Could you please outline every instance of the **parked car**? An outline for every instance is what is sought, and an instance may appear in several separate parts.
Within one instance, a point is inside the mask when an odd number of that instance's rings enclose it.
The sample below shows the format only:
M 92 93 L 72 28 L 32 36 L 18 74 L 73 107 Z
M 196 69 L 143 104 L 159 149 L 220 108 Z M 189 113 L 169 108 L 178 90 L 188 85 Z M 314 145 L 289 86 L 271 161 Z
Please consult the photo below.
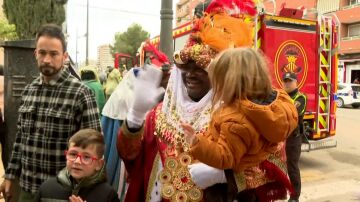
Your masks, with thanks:
M 360 106 L 360 84 L 353 84 L 343 83 L 339 83 L 338 86 L 337 94 L 337 98 L 336 103 L 338 108 L 339 107 L 351 106 L 355 108 L 359 108 Z

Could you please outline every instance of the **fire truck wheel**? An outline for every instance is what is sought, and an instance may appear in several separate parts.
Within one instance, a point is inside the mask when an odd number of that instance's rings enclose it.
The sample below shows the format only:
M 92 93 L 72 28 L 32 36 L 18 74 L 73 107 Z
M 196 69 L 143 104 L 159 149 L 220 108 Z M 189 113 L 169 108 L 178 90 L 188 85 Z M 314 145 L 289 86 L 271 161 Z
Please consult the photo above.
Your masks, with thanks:
M 352 104 L 352 107 L 355 108 L 359 108 L 360 106 L 360 104 Z
M 344 102 L 342 98 L 337 98 L 336 103 L 337 107 L 341 108 L 344 107 Z

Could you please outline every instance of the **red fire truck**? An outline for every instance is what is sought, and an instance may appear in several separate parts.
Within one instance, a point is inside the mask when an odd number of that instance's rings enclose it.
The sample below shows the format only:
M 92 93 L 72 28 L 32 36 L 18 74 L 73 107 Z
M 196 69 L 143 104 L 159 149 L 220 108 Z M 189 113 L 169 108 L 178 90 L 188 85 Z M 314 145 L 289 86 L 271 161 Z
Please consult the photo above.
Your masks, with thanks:
M 115 53 L 114 56 L 114 67 L 122 71 L 125 70 L 129 70 L 129 68 L 134 67 L 137 62 L 133 57 L 127 54 L 119 53 Z
M 283 8 L 279 16 L 263 14 L 259 14 L 254 17 L 244 17 L 245 20 L 252 21 L 254 34 L 254 48 L 261 49 L 273 64 L 270 68 L 272 76 L 273 85 L 278 88 L 282 88 L 281 77 L 285 72 L 293 72 L 297 74 L 299 81 L 299 88 L 307 97 L 307 106 L 306 113 L 304 117 L 304 123 L 306 134 L 304 138 L 302 150 L 308 151 L 332 147 L 336 147 L 337 142 L 334 137 L 336 133 L 336 106 L 335 102 L 337 87 L 337 73 L 338 59 L 337 54 L 338 46 L 339 24 L 335 17 L 327 16 L 319 16 L 317 21 L 302 19 L 302 10 Z M 181 49 L 184 45 L 193 26 L 190 22 L 173 30 L 174 46 L 175 50 Z M 151 41 L 155 46 L 159 44 L 159 37 L 155 37 Z

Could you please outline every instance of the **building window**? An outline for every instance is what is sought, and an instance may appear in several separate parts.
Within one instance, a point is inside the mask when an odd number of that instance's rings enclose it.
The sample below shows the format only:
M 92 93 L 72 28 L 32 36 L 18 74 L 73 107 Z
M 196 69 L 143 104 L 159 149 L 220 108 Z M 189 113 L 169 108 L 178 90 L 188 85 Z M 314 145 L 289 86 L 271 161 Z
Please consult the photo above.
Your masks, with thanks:
M 352 5 L 359 4 L 360 2 L 360 0 L 351 0 L 349 1 L 350 5 Z
M 359 24 L 355 24 L 351 25 L 348 26 L 348 35 L 349 37 L 360 36 L 360 22 Z

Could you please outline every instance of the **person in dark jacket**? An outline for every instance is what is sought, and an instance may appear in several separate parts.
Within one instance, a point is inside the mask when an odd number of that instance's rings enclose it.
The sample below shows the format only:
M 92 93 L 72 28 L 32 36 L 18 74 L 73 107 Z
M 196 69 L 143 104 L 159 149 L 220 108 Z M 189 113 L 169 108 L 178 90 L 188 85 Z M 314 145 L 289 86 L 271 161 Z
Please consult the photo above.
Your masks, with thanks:
M 298 80 L 296 74 L 292 72 L 288 72 L 283 75 L 283 82 L 284 88 L 293 101 L 298 113 L 298 126 L 288 138 L 286 142 L 286 150 L 287 162 L 288 174 L 291 182 L 294 188 L 294 193 L 290 195 L 288 202 L 298 202 L 300 197 L 301 189 L 301 179 L 299 166 L 299 162 L 301 151 L 302 140 L 302 136 L 304 133 L 303 122 L 303 118 L 306 108 L 306 101 L 307 99 L 305 95 L 299 91 L 298 86 Z
M 107 182 L 103 157 L 105 147 L 104 142 L 104 137 L 98 131 L 91 129 L 83 129 L 74 134 L 69 141 L 69 149 L 65 153 L 67 161 L 66 166 L 63 170 L 60 171 L 56 178 L 51 178 L 44 182 L 41 186 L 35 201 L 40 202 L 55 202 L 60 201 L 80 202 L 84 201 L 89 202 L 118 202 L 120 201 L 116 192 Z

